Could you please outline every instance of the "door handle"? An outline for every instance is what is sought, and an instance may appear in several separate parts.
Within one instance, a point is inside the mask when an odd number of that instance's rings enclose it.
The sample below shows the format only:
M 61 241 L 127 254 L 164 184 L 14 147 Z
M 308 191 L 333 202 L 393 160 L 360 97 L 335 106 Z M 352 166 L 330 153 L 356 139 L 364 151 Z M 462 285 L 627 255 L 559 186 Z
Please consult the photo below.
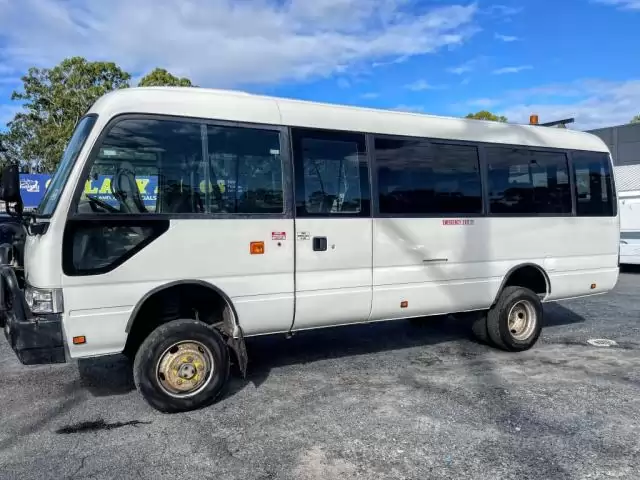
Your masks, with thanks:
M 441 263 L 448 262 L 448 258 L 433 258 L 431 259 L 425 259 L 424 258 L 423 263 Z
M 313 237 L 313 250 L 316 251 L 326 251 L 327 249 L 327 238 L 325 237 Z

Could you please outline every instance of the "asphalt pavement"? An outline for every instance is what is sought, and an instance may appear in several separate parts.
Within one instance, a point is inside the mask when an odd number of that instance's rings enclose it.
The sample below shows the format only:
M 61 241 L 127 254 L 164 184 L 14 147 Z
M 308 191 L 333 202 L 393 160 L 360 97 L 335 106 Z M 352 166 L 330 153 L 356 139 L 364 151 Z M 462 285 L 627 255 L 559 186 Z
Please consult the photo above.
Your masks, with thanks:
M 438 318 L 336 328 L 296 335 L 291 340 L 279 337 L 249 339 L 250 373 L 246 381 L 235 376 L 226 396 L 215 405 L 196 412 L 168 415 L 154 412 L 134 390 L 130 369 L 124 358 L 110 358 L 59 365 L 27 367 L 20 365 L 2 337 L 0 344 L 0 479 L 214 479 L 505 479 L 640 479 L 640 271 L 622 274 L 614 293 L 545 306 L 546 325 L 539 343 L 530 351 L 512 355 L 477 343 L 470 337 L 468 321 Z M 588 339 L 616 340 L 617 347 L 593 347 Z

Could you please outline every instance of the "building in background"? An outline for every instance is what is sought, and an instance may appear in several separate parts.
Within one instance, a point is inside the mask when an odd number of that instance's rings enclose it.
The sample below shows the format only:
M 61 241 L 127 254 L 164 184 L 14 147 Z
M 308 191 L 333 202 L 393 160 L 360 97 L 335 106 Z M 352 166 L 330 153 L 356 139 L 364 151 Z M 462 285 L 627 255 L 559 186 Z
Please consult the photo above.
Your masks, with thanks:
M 640 123 L 591 130 L 590 132 L 600 137 L 607 145 L 611 151 L 614 165 L 615 179 L 619 205 L 621 234 L 620 235 L 620 260 L 622 264 L 640 264 Z
M 614 166 L 640 165 L 640 123 L 629 124 L 592 130 L 588 132 L 598 136 L 606 143 L 612 154 Z

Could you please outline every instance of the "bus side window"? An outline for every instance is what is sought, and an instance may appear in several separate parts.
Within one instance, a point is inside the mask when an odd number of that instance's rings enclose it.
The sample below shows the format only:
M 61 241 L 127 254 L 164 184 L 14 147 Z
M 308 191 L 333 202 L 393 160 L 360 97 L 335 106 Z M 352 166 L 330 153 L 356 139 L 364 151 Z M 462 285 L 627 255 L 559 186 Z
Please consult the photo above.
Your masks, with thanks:
M 322 132 L 293 129 L 292 136 L 296 169 L 296 200 L 298 216 L 354 216 L 367 217 L 370 213 L 370 197 L 368 185 L 368 168 L 365 148 L 364 135 L 341 132 Z
M 612 187 L 611 168 L 606 154 L 593 152 L 574 152 L 573 157 L 574 176 L 575 180 L 576 212 L 577 216 L 613 216 L 615 213 Z
M 375 153 L 378 170 L 378 189 L 380 213 L 384 215 L 413 215 L 428 216 L 478 215 L 482 213 L 482 194 L 478 151 L 476 146 L 449 144 L 418 138 L 397 138 L 375 137 Z
M 563 152 L 539 151 L 522 148 L 500 147 L 491 147 L 486 149 L 487 154 L 490 201 L 490 212 L 495 214 L 536 215 L 570 215 L 572 210 L 569 182 L 567 155 Z

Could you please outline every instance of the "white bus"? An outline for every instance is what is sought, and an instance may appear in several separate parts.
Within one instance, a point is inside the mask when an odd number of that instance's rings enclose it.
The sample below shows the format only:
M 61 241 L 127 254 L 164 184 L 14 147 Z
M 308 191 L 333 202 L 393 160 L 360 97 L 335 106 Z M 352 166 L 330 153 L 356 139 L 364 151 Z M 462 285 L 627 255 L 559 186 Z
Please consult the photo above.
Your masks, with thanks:
M 341 325 L 476 311 L 473 327 L 479 338 L 500 349 L 521 352 L 537 341 L 543 321 L 543 302 L 603 293 L 615 287 L 619 271 L 619 219 L 609 150 L 597 136 L 575 131 L 329 105 L 198 88 L 146 88 L 115 91 L 98 100 L 77 126 L 54 177 L 36 213 L 22 218 L 29 231 L 23 257 L 7 247 L 2 271 L 5 332 L 22 363 L 42 363 L 122 353 L 132 358 L 136 386 L 151 406 L 166 412 L 190 410 L 214 402 L 227 382 L 231 361 L 244 373 L 248 364 L 243 338 Z M 19 206 L 14 169 L 4 170 L 2 198 Z M 24 263 L 24 286 L 19 274 Z
M 618 197 L 621 232 L 620 235 L 620 263 L 628 265 L 640 265 L 640 165 L 626 165 L 614 167 Z

